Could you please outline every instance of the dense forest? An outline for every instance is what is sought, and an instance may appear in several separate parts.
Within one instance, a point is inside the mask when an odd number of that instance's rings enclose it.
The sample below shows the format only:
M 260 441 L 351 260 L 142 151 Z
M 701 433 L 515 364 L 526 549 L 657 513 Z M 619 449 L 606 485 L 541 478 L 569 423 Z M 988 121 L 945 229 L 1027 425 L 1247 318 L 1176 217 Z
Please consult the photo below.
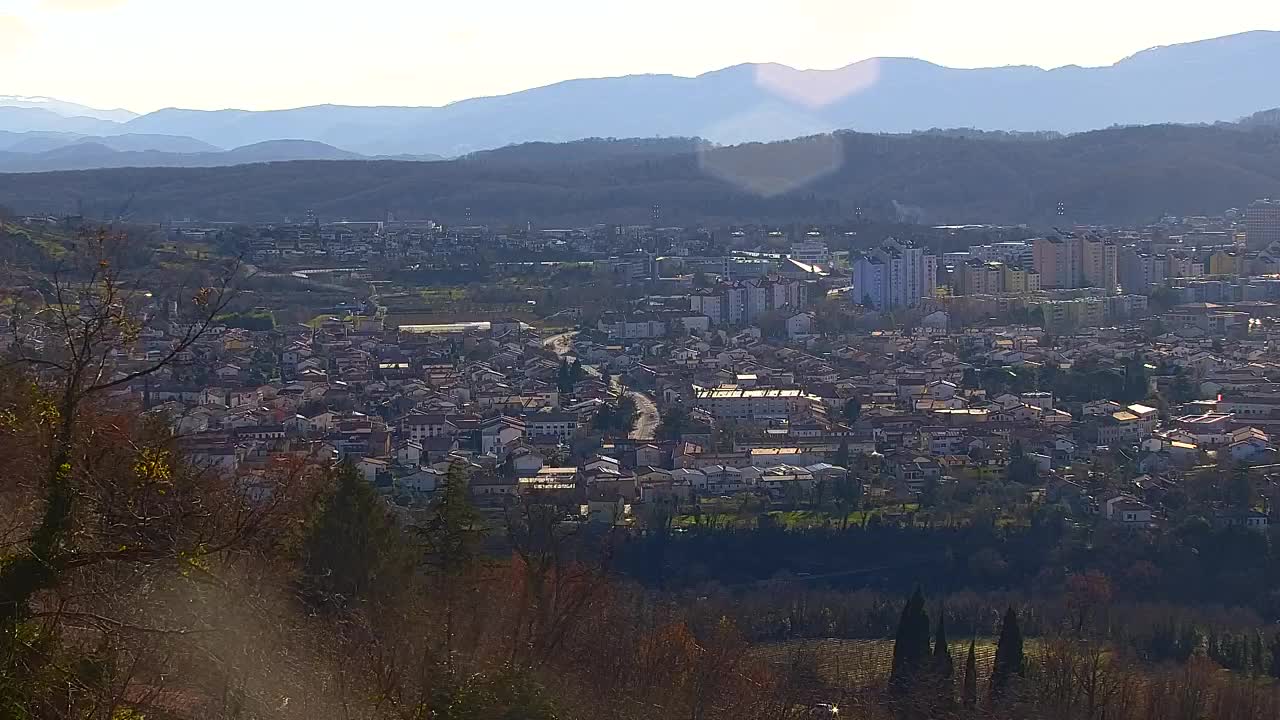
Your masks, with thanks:
M 1153 126 L 1111 129 L 1057 138 L 1015 141 L 995 137 L 939 132 L 904 135 L 876 135 L 847 132 L 774 143 L 713 148 L 695 140 L 592 140 L 556 145 L 543 143 L 506 148 L 446 162 L 291 162 L 202 169 L 131 168 L 73 172 L 0 175 L 0 203 L 21 212 L 113 217 L 124 206 L 137 221 L 189 216 L 208 220 L 273 221 L 315 210 L 321 217 L 431 219 L 460 223 L 468 216 L 479 222 L 557 224 L 649 221 L 652 205 L 661 206 L 664 220 L 679 224 L 706 222 L 816 222 L 845 220 L 861 208 L 869 218 L 937 223 L 983 222 L 1044 224 L 1063 221 L 1054 212 L 1064 202 L 1069 222 L 1144 223 L 1167 213 L 1217 213 L 1260 197 L 1280 194 L 1280 130 L 1260 122 L 1255 126 Z

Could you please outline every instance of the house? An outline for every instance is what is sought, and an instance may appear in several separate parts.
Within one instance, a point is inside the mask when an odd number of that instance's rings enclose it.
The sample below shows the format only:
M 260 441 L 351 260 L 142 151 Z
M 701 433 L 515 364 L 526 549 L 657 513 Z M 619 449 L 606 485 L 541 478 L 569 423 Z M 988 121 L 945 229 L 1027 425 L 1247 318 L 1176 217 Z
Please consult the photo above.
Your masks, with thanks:
M 813 313 L 803 312 L 793 315 L 785 320 L 785 324 L 787 336 L 792 339 L 812 334 L 814 327 L 814 317 Z
M 232 364 L 228 364 L 218 367 L 215 371 L 215 375 L 221 380 L 235 380 L 241 375 L 241 369 L 239 366 Z
M 506 447 L 524 436 L 526 428 L 523 422 L 514 418 L 506 416 L 500 416 L 480 422 L 480 454 L 499 456 L 504 452 Z
M 1108 521 L 1119 523 L 1126 526 L 1143 527 L 1149 526 L 1152 521 L 1152 510 L 1150 506 L 1134 497 L 1126 494 L 1121 494 L 1112 497 L 1104 502 L 1102 508 L 1104 516 Z
M 622 523 L 630 513 L 631 507 L 622 496 L 610 497 L 605 493 L 596 498 L 589 499 L 587 504 L 582 507 L 582 513 L 590 523 L 605 525 L 616 525 Z
M 500 502 L 507 498 L 516 496 L 520 488 L 519 482 L 513 478 L 506 478 L 498 474 L 483 473 L 472 477 L 469 486 L 472 496 L 478 500 Z
M 1132 413 L 1122 410 L 1099 418 L 1096 428 L 1098 444 L 1108 446 L 1128 446 L 1138 442 L 1140 431 L 1139 417 Z
M 936 482 L 941 479 L 941 465 L 935 460 L 929 457 L 904 455 L 900 457 L 893 465 L 896 479 L 906 487 L 911 493 L 919 493 L 931 482 Z
M 394 485 L 397 490 L 408 494 L 413 497 L 420 498 L 428 496 L 444 483 L 447 472 L 431 467 L 424 467 L 410 474 L 394 479 Z
M 410 439 L 421 440 L 425 438 L 457 434 L 457 427 L 444 415 L 433 415 L 413 414 L 401 419 L 400 428 L 402 433 Z
M 1213 516 L 1212 521 L 1213 526 L 1217 528 L 1240 527 L 1259 532 L 1266 532 L 1269 527 L 1269 519 L 1266 514 L 1252 509 L 1234 509 L 1216 512 Z
M 363 457 L 355 464 L 357 469 L 368 483 L 372 484 L 376 484 L 380 476 L 386 476 L 389 471 L 388 462 L 385 460 L 367 457 Z
M 657 446 L 653 444 L 646 444 L 636 448 L 635 454 L 635 464 L 638 466 L 659 466 L 665 464 L 666 460 L 666 454 Z
M 420 465 L 424 459 L 423 447 L 421 443 L 415 440 L 401 440 L 396 444 L 393 452 L 397 463 L 403 466 L 412 467 Z
M 520 446 L 513 448 L 508 457 L 508 463 L 517 477 L 535 477 L 545 464 L 545 457 L 540 453 L 528 447 Z

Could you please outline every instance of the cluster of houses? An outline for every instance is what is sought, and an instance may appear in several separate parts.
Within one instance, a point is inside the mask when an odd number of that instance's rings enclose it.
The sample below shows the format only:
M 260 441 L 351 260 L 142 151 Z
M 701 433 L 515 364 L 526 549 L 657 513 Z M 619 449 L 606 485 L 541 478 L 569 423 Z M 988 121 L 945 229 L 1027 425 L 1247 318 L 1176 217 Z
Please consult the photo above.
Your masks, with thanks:
M 1123 524 L 1144 526 L 1161 521 L 1161 498 L 1205 468 L 1250 467 L 1264 489 L 1277 452 L 1272 438 L 1280 421 L 1280 367 L 1266 360 L 1270 339 L 1231 343 L 1143 341 L 1131 331 L 1089 330 L 1048 344 L 1042 331 L 1018 327 L 975 329 L 953 334 L 879 331 L 769 341 L 755 328 L 710 330 L 679 337 L 620 339 L 606 332 L 581 331 L 559 358 L 540 335 L 514 320 L 428 333 L 386 329 L 378 318 L 354 316 L 259 333 L 218 327 L 162 372 L 122 387 L 125 393 L 170 420 L 193 458 L 237 472 L 254 472 L 284 453 L 351 461 L 393 501 L 408 508 L 425 505 L 451 467 L 464 463 L 477 502 L 499 504 L 529 493 L 551 494 L 582 505 L 593 519 L 623 520 L 645 504 L 752 495 L 777 503 L 801 503 L 851 484 L 869 502 L 909 502 L 949 484 L 1008 483 L 1015 455 L 1033 474 L 1027 497 Z M 1044 389 L 992 394 L 973 379 L 984 371 L 1037 372 L 1049 364 L 1065 372 L 1080 362 L 1121 371 L 1139 357 L 1150 371 L 1147 397 L 1168 396 L 1173 378 L 1154 371 L 1173 368 L 1193 391 L 1184 402 L 1065 402 Z M 659 433 L 593 433 L 593 417 L 620 394 L 613 376 L 660 407 L 667 419 Z M 183 328 L 157 321 L 133 356 L 119 358 L 119 373 L 159 351 Z M 1264 528 L 1268 514 L 1256 507 L 1213 507 L 1215 522 Z M 561 378 L 570 362 L 588 367 L 565 388 Z

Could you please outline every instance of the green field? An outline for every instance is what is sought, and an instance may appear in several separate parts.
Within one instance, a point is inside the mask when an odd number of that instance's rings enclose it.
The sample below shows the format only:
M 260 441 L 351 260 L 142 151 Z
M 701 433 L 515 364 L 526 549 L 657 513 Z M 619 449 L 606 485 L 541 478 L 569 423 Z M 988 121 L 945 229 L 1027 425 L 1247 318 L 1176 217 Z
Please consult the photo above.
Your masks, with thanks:
M 822 510 L 770 510 L 766 513 L 776 525 L 790 529 L 807 529 L 841 525 L 842 519 L 838 513 Z M 704 506 L 701 516 L 701 524 L 724 528 L 753 528 L 759 526 L 759 512 L 740 512 L 730 501 Z M 849 526 L 861 525 L 873 514 L 878 514 L 886 518 L 892 518 L 918 510 L 918 504 L 909 503 L 881 508 L 849 512 L 844 519 Z M 687 513 L 676 516 L 674 523 L 677 527 L 694 527 L 700 523 L 694 514 Z
M 757 656 L 772 664 L 787 665 L 797 658 L 812 657 L 822 680 L 834 686 L 857 689 L 881 685 L 887 682 L 892 662 L 894 641 L 890 639 L 807 639 L 760 645 L 754 648 Z M 980 688 L 986 687 L 995 657 L 996 637 L 978 637 L 976 643 L 976 657 Z M 969 644 L 968 639 L 948 642 L 956 673 L 955 678 L 958 684 L 961 678 Z M 1028 654 L 1035 654 L 1035 641 L 1027 640 L 1026 650 Z

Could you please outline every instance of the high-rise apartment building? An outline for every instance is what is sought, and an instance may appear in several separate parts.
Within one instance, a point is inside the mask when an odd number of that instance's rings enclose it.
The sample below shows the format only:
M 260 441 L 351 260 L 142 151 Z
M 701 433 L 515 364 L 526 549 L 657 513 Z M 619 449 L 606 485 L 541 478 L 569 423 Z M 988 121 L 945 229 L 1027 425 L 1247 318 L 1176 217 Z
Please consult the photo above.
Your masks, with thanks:
M 1268 248 L 1274 243 L 1280 241 L 1280 200 L 1263 199 L 1253 202 L 1245 211 L 1244 225 L 1248 249 L 1259 250 Z
M 1084 287 L 1094 287 L 1101 288 L 1109 294 L 1116 292 L 1118 287 L 1117 262 L 1117 248 L 1114 244 L 1095 237 L 1085 238 L 1086 239 L 1072 238 L 1081 243 L 1081 273 Z
M 922 298 L 933 296 L 936 288 L 937 258 L 911 243 L 890 238 L 881 248 L 869 252 L 854 264 L 852 282 L 855 302 L 868 303 L 878 309 L 918 306 Z
M 1034 270 L 1039 274 L 1042 288 L 1076 288 L 1081 286 L 1082 278 L 1081 266 L 1082 262 L 1082 244 L 1079 238 L 1073 237 L 1063 238 L 1061 237 L 1037 238 L 1032 241 Z

